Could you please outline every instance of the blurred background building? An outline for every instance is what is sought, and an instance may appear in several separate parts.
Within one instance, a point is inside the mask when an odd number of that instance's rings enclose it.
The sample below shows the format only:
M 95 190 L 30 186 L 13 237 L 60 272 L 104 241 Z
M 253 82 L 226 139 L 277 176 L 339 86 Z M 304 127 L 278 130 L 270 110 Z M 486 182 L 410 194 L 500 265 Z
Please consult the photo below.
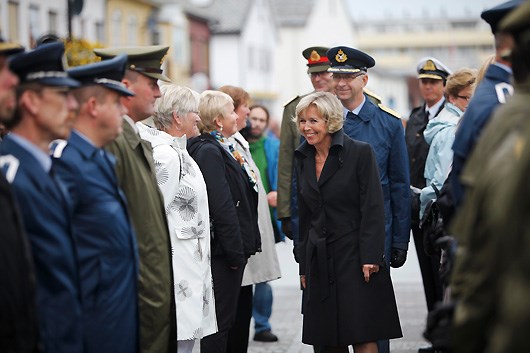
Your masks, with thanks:
M 0 36 L 17 41 L 30 48 L 41 35 L 50 33 L 79 40 L 89 49 L 93 47 L 164 44 L 171 47 L 164 65 L 167 74 L 178 84 L 189 86 L 199 91 L 228 84 L 240 86 L 246 89 L 256 101 L 271 107 L 273 118 L 280 119 L 283 104 L 295 95 L 308 93 L 312 90 L 301 51 L 307 47 L 316 45 L 325 46 L 347 45 L 361 49 L 376 58 L 376 66 L 370 70 L 368 88 L 382 97 L 383 103 L 405 116 L 419 101 L 415 68 L 417 61 L 424 56 L 435 56 L 454 70 L 463 67 L 479 67 L 484 59 L 493 52 L 493 38 L 488 27 L 480 18 L 481 11 L 503 0 L 431 0 L 410 0 L 403 2 L 380 0 L 369 2 L 352 0 L 83 0 L 0 0 Z

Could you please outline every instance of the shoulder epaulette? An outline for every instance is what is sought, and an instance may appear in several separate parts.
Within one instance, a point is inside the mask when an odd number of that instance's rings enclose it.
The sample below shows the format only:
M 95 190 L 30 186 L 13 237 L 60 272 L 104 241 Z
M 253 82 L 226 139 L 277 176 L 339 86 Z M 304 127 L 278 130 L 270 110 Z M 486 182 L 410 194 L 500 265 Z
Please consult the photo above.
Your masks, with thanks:
M 285 107 L 300 97 L 297 95 L 296 95 L 284 104 L 283 107 Z
M 398 119 L 401 119 L 401 115 L 397 112 L 381 104 L 378 104 L 378 107 L 382 110 L 394 117 Z
M 364 89 L 363 87 L 363 92 L 368 96 L 374 100 L 376 101 L 373 103 L 380 104 L 381 104 L 382 100 L 382 97 L 378 95 L 372 91 L 368 89 L 365 87 Z
M 68 143 L 68 141 L 66 140 L 59 139 L 52 141 L 50 150 L 52 151 L 52 156 L 55 158 L 59 158 L 61 157 L 64 150 Z

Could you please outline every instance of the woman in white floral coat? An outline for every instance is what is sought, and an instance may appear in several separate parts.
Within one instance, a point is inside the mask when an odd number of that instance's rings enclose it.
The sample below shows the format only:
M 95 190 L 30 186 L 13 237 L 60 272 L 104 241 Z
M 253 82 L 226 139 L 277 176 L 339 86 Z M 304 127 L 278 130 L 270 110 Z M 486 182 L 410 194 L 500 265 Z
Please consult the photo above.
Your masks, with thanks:
M 152 144 L 158 184 L 163 195 L 171 242 L 175 300 L 176 305 L 178 353 L 191 353 L 195 340 L 217 332 L 217 328 L 210 262 L 210 231 L 208 202 L 206 186 L 201 172 L 195 161 L 191 158 L 186 149 L 187 138 L 199 135 L 197 124 L 200 120 L 198 113 L 199 94 L 188 88 L 169 84 L 161 87 L 161 97 L 155 102 L 155 112 L 152 120 L 156 128 L 141 123 L 137 123 L 142 138 Z

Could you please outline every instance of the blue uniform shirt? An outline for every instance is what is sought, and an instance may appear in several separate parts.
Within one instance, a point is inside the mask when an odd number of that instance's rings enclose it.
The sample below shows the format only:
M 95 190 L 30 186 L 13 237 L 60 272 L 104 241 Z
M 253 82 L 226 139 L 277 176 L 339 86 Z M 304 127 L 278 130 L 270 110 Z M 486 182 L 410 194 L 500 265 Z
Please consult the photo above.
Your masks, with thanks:
M 37 149 L 27 141 L 13 134 L 8 134 L 0 145 L 0 165 L 2 171 L 12 186 L 15 196 L 20 207 L 23 224 L 31 246 L 37 283 L 37 309 L 39 324 L 40 340 L 46 352 L 69 353 L 84 352 L 83 337 L 83 330 L 81 319 L 80 289 L 78 275 L 78 260 L 75 248 L 75 240 L 72 234 L 71 223 L 71 206 L 61 187 L 60 179 L 50 175 L 51 159 L 42 151 Z
M 116 353 L 133 353 L 138 351 L 138 303 L 137 298 L 138 258 L 135 234 L 129 219 L 126 199 L 118 184 L 114 166 L 114 157 L 102 149 L 96 147 L 83 135 L 73 130 L 68 142 L 59 143 L 55 148 L 54 152 L 56 171 L 64 181 L 73 204 L 73 224 L 80 267 L 80 274 L 85 344 L 89 352 Z
M 482 130 L 489 120 L 496 107 L 501 103 L 505 103 L 507 97 L 513 95 L 513 88 L 510 83 L 511 75 L 511 68 L 494 62 L 488 69 L 483 80 L 478 86 L 460 123 L 460 127 L 457 129 L 453 146 L 454 155 L 451 182 L 453 197 L 456 207 L 462 202 L 464 194 L 464 190 L 460 179 L 464 166 L 478 139 Z
M 353 111 L 358 116 L 353 116 L 345 109 L 344 131 L 350 138 L 368 143 L 372 146 L 375 153 L 383 191 L 385 206 L 385 230 L 386 234 L 385 247 L 386 262 L 390 261 L 390 251 L 392 247 L 408 250 L 410 234 L 410 220 L 411 210 L 409 165 L 403 127 L 401 120 L 384 111 L 365 97 L 364 102 Z

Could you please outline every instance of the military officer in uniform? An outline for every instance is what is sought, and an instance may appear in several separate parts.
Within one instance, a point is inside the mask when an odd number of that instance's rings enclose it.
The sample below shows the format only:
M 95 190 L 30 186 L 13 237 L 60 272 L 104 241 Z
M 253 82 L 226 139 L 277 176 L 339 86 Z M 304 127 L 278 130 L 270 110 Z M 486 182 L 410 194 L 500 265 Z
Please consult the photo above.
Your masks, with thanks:
M 367 97 L 363 90 L 368 81 L 367 69 L 375 66 L 375 60 L 370 56 L 356 49 L 343 46 L 339 46 L 330 49 L 327 53 L 331 65 L 328 71 L 332 73 L 333 87 L 336 94 L 343 106 L 345 120 L 343 129 L 346 134 L 353 139 L 369 143 L 375 152 L 383 191 L 385 206 L 385 263 L 395 268 L 402 267 L 406 260 L 410 233 L 410 183 L 407 153 L 402 122 L 396 113 L 380 104 L 376 105 Z M 389 348 L 388 341 L 379 342 L 379 352 L 388 352 Z
M 105 61 L 121 54 L 128 54 L 126 70 L 122 83 L 136 95 L 121 98 L 122 103 L 128 111 L 128 115 L 123 115 L 123 133 L 105 148 L 116 156 L 116 171 L 119 185 L 125 193 L 129 205 L 130 215 L 136 232 L 140 264 L 139 297 L 140 353 L 169 352 L 173 353 L 177 350 L 175 309 L 173 291 L 170 245 L 167 221 L 162 197 L 156 179 L 151 143 L 141 139 L 135 123 L 149 117 L 154 113 L 154 101 L 161 96 L 157 80 L 170 81 L 162 72 L 160 65 L 168 50 L 168 46 L 147 46 L 145 47 L 132 47 L 97 49 L 93 51 Z
M 36 308 L 36 298 L 35 277 L 28 240 L 24 231 L 20 216 L 19 206 L 16 202 L 13 192 L 3 173 L 0 173 L 0 222 L 2 229 L 0 240 L 0 281 L 2 285 L 0 291 L 0 340 L 0 352 L 35 352 L 37 348 L 38 338 Z M 16 88 L 19 82 L 18 77 L 9 69 L 8 58 L 12 55 L 22 52 L 24 48 L 16 43 L 6 42 L 0 38 L 0 125 L 7 123 L 12 119 L 16 104 Z
M 277 217 L 282 223 L 282 231 L 290 238 L 294 238 L 295 244 L 297 240 L 297 221 L 296 192 L 291 191 L 296 184 L 292 177 L 294 152 L 301 142 L 300 134 L 294 121 L 296 106 L 304 95 L 295 97 L 285 104 L 281 125 L 280 144 L 278 167 L 278 184 Z M 302 53 L 303 57 L 307 60 L 307 71 L 315 92 L 331 92 L 331 74 L 327 72 L 329 65 L 329 61 L 326 55 L 328 48 L 317 46 L 305 49 Z
M 138 260 L 135 234 L 129 219 L 125 196 L 119 188 L 114 168 L 114 158 L 102 148 L 114 140 L 121 132 L 122 115 L 124 110 L 119 97 L 134 95 L 121 83 L 127 60 L 126 54 L 110 60 L 76 67 L 68 71 L 69 75 L 83 84 L 72 92 L 81 106 L 70 138 L 57 144 L 53 153 L 56 172 L 64 182 L 72 202 L 76 247 L 79 260 L 85 346 L 88 352 L 114 353 L 118 352 L 133 353 L 138 351 L 138 305 L 137 292 Z
M 458 129 L 457 129 L 453 146 L 454 155 L 451 176 L 451 183 L 453 199 L 457 208 L 461 203 L 465 193 L 465 189 L 460 180 L 463 169 L 478 140 L 483 128 L 487 125 L 492 114 L 499 104 L 504 104 L 514 91 L 511 84 L 512 72 L 509 55 L 514 44 L 512 36 L 499 30 L 498 24 L 505 15 L 521 4 L 523 0 L 511 0 L 482 12 L 481 18 L 489 24 L 495 37 L 495 62 L 489 66 L 483 79 L 477 87 Z
M 0 144 L 0 157 L 3 174 L 11 184 L 16 200 L 20 206 L 23 225 L 31 246 L 32 256 L 36 274 L 37 294 L 37 313 L 39 325 L 40 341 L 44 352 L 84 352 L 83 333 L 81 311 L 78 261 L 71 224 L 70 204 L 61 182 L 54 174 L 48 146 L 55 139 L 68 137 L 71 131 L 73 114 L 77 108 L 77 104 L 69 89 L 79 86 L 78 82 L 70 78 L 64 70 L 63 64 L 64 46 L 61 42 L 42 46 L 32 51 L 15 55 L 10 61 L 10 68 L 18 77 L 20 84 L 18 90 L 16 116 L 6 124 L 10 132 Z
M 430 145 L 425 141 L 423 133 L 429 121 L 435 117 L 443 110 L 445 103 L 444 90 L 447 77 L 451 72 L 443 63 L 433 57 L 425 57 L 418 62 L 417 69 L 420 93 L 424 101 L 422 105 L 413 109 L 410 116 L 405 129 L 405 137 L 407 145 L 410 168 L 410 177 L 412 190 L 420 190 L 427 186 L 424 175 L 425 165 Z M 442 286 L 438 272 L 440 261 L 439 255 L 428 256 L 424 251 L 423 236 L 419 228 L 419 214 L 420 210 L 419 193 L 412 192 L 411 226 L 422 277 L 428 311 L 433 309 L 435 303 L 442 300 Z
M 462 173 L 462 181 L 466 186 L 466 198 L 455 220 L 454 231 L 459 242 L 451 287 L 456 288 L 456 301 L 453 338 L 455 352 L 527 352 L 530 323 L 530 306 L 527 301 L 530 290 L 528 213 L 530 209 L 528 185 L 530 147 L 530 124 L 528 120 L 530 91 L 530 3 L 528 1 L 510 14 L 501 24 L 502 29 L 515 37 L 515 45 L 510 55 L 515 83 L 514 96 L 496 111 L 481 136 Z

